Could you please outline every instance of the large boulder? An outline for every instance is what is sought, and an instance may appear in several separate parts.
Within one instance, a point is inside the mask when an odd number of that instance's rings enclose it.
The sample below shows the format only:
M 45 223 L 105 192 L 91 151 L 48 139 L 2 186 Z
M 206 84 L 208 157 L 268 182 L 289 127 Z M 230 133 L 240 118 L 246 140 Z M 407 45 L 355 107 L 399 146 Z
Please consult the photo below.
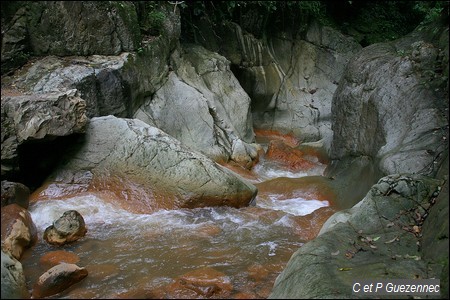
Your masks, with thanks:
M 448 297 L 448 81 L 448 21 L 445 25 L 435 24 L 390 43 L 375 44 L 365 48 L 350 61 L 333 98 L 332 123 L 334 134 L 331 151 L 333 161 L 327 175 L 334 179 L 340 190 L 344 190 L 338 198 L 353 198 L 345 201 L 344 206 L 353 208 L 335 214 L 324 225 L 318 237 L 305 245 L 292 256 L 284 272 L 278 277 L 270 298 L 353 298 L 351 284 L 356 279 L 391 278 L 441 278 L 442 298 Z M 380 176 L 399 172 L 404 175 L 390 175 L 380 179 L 361 202 L 355 194 L 360 194 L 370 182 Z
M 362 48 L 354 39 L 344 35 L 332 28 L 314 23 L 310 25 L 303 38 L 295 37 L 289 32 L 278 32 L 274 35 L 268 35 L 267 39 L 259 39 L 244 30 L 237 24 L 229 22 L 223 26 L 218 26 L 213 29 L 218 32 L 220 39 L 214 37 L 209 27 L 199 28 L 203 36 L 210 37 L 206 40 L 201 40 L 204 46 L 218 52 L 231 61 L 232 69 L 244 89 L 252 100 L 252 109 L 254 126 L 258 128 L 279 130 L 285 132 L 292 132 L 304 141 L 315 141 L 323 139 L 325 149 L 329 150 L 332 137 L 331 122 L 331 106 L 333 94 L 343 73 L 345 66 L 353 55 Z
M 139 47 L 141 38 L 136 10 L 132 2 L 122 1 L 108 2 L 102 1 L 98 2 L 92 1 L 78 2 L 61 1 L 57 2 L 29 2 L 22 5 L 16 12 L 12 19 L 5 24 L 5 29 L 2 35 L 2 74 L 5 67 L 10 68 L 18 65 L 22 62 L 19 58 L 30 54 L 39 55 L 56 55 L 60 56 L 97 54 L 104 55 L 116 55 L 125 51 L 133 51 Z
M 333 97 L 332 110 L 332 128 L 334 132 L 330 153 L 331 163 L 324 175 L 334 178 L 342 187 L 342 198 L 347 208 L 356 204 L 373 184 L 382 176 L 397 173 L 419 173 L 434 176 L 445 158 L 448 147 L 448 23 L 435 22 L 400 39 L 386 43 L 374 44 L 365 48 L 355 55 L 348 65 Z
M 346 157 L 365 156 L 373 158 L 383 174 L 404 173 L 420 173 L 434 175 L 445 156 L 441 155 L 447 150 L 448 118 L 448 78 L 444 73 L 447 55 L 439 40 L 448 40 L 448 23 L 446 28 L 442 26 L 437 28 L 437 34 L 433 35 L 428 31 L 414 32 L 405 38 L 387 43 L 374 44 L 365 48 L 355 56 L 348 65 L 333 98 L 332 115 L 332 126 L 334 133 L 330 157 L 335 160 L 341 160 Z
M 441 268 L 431 264 L 423 257 L 421 239 L 422 226 L 439 193 L 443 181 L 420 175 L 397 174 L 384 177 L 372 188 L 363 200 L 350 209 L 335 213 L 323 226 L 318 237 L 302 246 L 291 258 L 286 268 L 278 277 L 269 298 L 289 299 L 324 298 L 352 298 L 352 286 L 355 280 L 380 278 L 387 279 L 410 278 L 440 278 Z
M 139 207 L 138 212 L 145 213 L 161 208 L 170 209 L 182 207 L 191 208 L 197 207 L 226 205 L 236 207 L 243 207 L 252 203 L 256 194 L 256 188 L 237 175 L 215 163 L 203 155 L 181 145 L 181 143 L 161 130 L 136 119 L 122 119 L 111 116 L 92 118 L 87 129 L 86 135 L 66 161 L 61 166 L 48 180 L 51 184 L 47 190 L 57 187 L 68 188 L 70 195 L 71 186 L 75 186 L 75 195 L 83 191 L 105 191 L 118 190 L 120 196 L 118 201 L 127 202 L 127 209 L 134 203 Z M 55 191 L 47 192 L 44 188 L 36 198 L 46 199 Z M 139 195 L 126 196 L 128 190 L 135 189 L 143 192 Z M 115 182 L 109 182 L 114 178 L 121 178 Z
M 109 56 L 95 55 L 84 57 L 68 57 L 46 56 L 40 59 L 36 60 L 17 71 L 11 76 L 5 77 L 5 81 L 24 93 L 29 94 L 61 93 L 76 89 L 78 94 L 86 103 L 86 113 L 87 117 L 99 116 L 112 114 L 118 116 L 123 117 L 127 116 L 129 107 L 127 106 L 129 95 L 121 76 L 120 71 L 128 61 L 129 53 L 124 53 L 116 56 Z
M 449 183 L 448 179 L 449 171 L 449 158 L 447 153 L 447 158 L 443 163 L 436 177 L 445 180 L 445 183 L 436 199 L 436 202 L 428 217 L 426 218 L 422 227 L 422 241 L 423 257 L 433 265 L 432 268 L 438 270 L 440 267 L 442 270 L 440 276 L 438 276 L 443 284 L 441 286 L 441 298 L 448 298 L 449 294 L 449 248 Z
M 85 126 L 87 123 L 87 118 L 85 114 L 85 102 L 78 96 L 74 90 L 64 92 L 35 95 L 9 96 L 2 97 L 1 108 L 1 123 L 2 127 L 1 142 L 1 170 L 2 176 L 17 172 L 19 168 L 19 146 L 32 141 L 50 141 L 58 137 L 84 132 Z
M 57 55 L 61 56 L 74 55 L 90 55 L 94 54 L 109 55 L 115 55 L 124 51 L 132 51 L 138 47 L 140 40 L 140 31 L 136 11 L 133 3 L 124 1 L 112 3 L 90 1 L 82 2 L 59 1 L 61 2 L 35 3 L 29 3 L 24 12 L 19 10 L 20 15 L 26 14 L 28 28 L 27 33 L 31 50 L 37 55 Z M 13 22 L 6 32 L 6 39 L 10 31 L 19 25 Z
M 31 2 L 19 8 L 13 18 L 6 23 L 11 23 L 2 38 L 2 72 L 4 63 L 19 63 L 12 61 L 26 48 L 28 54 L 45 55 L 42 59 L 35 57 L 27 64 L 9 76 L 2 78 L 2 88 L 4 83 L 26 93 L 62 92 L 72 89 L 77 89 L 81 98 L 86 101 L 88 117 L 100 116 L 112 114 L 121 117 L 130 117 L 148 95 L 154 93 L 162 85 L 169 70 L 168 62 L 171 54 L 178 45 L 180 30 L 180 19 L 178 10 L 173 10 L 172 5 L 163 2 L 152 4 L 153 8 L 160 16 L 164 16 L 158 36 L 141 36 L 136 11 L 149 12 L 145 8 L 139 7 L 146 3 L 133 3 L 124 1 L 106 2 L 83 2 L 75 3 L 62 1 L 57 3 L 49 2 Z M 64 24 L 55 29 L 48 27 L 49 20 L 57 17 L 65 19 Z M 11 53 L 4 51 L 5 46 L 11 48 Z M 27 61 L 28 57 L 20 60 L 22 65 Z M 144 16 L 142 22 L 149 16 Z M 52 21 L 56 24 L 60 21 Z M 96 25 L 101 23 L 100 28 Z
M 15 203 L 26 209 L 27 209 L 29 205 L 29 201 L 30 191 L 28 187 L 22 184 L 17 182 L 13 182 L 2 180 L 1 183 L 1 207 L 11 204 Z
M 30 294 L 26 285 L 25 277 L 23 271 L 22 264 L 18 260 L 6 253 L 2 249 L 1 254 L 1 299 L 30 299 Z
M 16 204 L 12 204 L 2 207 L 1 214 L 2 225 L 1 230 L 1 242 L 2 250 L 11 254 L 15 259 L 20 259 L 25 249 L 30 247 L 37 242 L 37 230 L 29 212 L 22 207 Z
M 312 23 L 309 28 L 304 39 L 295 39 L 286 35 L 280 35 L 272 38 L 270 53 L 276 63 L 277 72 L 264 72 L 265 66 L 260 67 L 256 65 L 248 69 L 255 74 L 263 73 L 255 77 L 254 90 L 258 91 L 259 87 L 258 78 L 263 77 L 265 82 L 281 82 L 268 103 L 267 95 L 265 102 L 261 102 L 256 97 L 254 105 L 254 111 L 255 127 L 270 128 L 286 131 L 292 131 L 304 141 L 315 141 L 323 139 L 325 149 L 329 149 L 333 133 L 331 127 L 331 105 L 333 96 L 343 73 L 345 66 L 353 55 L 362 48 L 355 40 L 329 27 L 320 25 L 316 23 Z M 255 93 L 248 93 L 252 96 Z
M 170 73 L 167 81 L 153 96 L 148 98 L 135 114 L 135 118 L 140 119 L 163 130 L 179 140 L 184 144 L 211 157 L 216 160 L 228 161 L 230 158 L 250 168 L 257 155 L 256 145 L 251 145 L 254 141 L 250 108 L 250 99 L 230 70 L 229 63 L 227 59 L 200 46 L 184 45 L 180 56 L 177 52 L 172 56 L 176 71 Z

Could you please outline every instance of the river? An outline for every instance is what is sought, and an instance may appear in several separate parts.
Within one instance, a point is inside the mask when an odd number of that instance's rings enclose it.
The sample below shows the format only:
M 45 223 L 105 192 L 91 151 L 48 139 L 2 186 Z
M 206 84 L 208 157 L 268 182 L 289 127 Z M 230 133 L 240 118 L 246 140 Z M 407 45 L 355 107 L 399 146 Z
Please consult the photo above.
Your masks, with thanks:
M 84 279 L 66 290 L 49 298 L 226 298 L 234 299 L 245 298 L 267 298 L 276 278 L 282 271 L 292 254 L 306 242 L 314 238 L 327 218 L 335 212 L 333 195 L 322 176 L 326 166 L 313 153 L 307 157 L 315 166 L 306 170 L 289 168 L 279 160 L 273 160 L 263 155 L 252 171 L 242 175 L 258 187 L 256 206 L 238 209 L 227 207 L 169 210 L 162 210 L 149 214 L 135 214 L 117 207 L 95 195 L 82 195 L 63 200 L 48 199 L 30 203 L 29 210 L 38 230 L 39 241 L 31 250 L 27 250 L 21 260 L 30 290 L 40 275 L 50 267 L 45 258 L 61 255 L 65 260 L 86 268 L 90 274 Z M 68 210 L 77 210 L 84 218 L 88 232 L 84 238 L 74 243 L 60 247 L 48 245 L 42 238 L 44 230 Z M 272 137 L 260 135 L 257 141 L 262 144 L 265 150 Z

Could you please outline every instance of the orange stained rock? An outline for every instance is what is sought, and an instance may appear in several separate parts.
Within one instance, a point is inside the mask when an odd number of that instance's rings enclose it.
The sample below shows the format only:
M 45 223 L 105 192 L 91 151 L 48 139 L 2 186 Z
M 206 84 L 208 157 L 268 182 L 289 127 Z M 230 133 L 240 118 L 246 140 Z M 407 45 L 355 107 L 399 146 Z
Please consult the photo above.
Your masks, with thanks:
M 228 298 L 233 290 L 233 286 L 231 283 L 230 278 L 223 273 L 209 267 L 205 267 L 191 271 L 177 278 L 174 283 L 170 284 L 165 287 L 165 297 L 170 298 L 189 298 L 193 299 L 204 298 L 217 298 L 221 299 Z
M 269 274 L 269 270 L 268 270 L 263 266 L 259 264 L 254 264 L 249 267 L 248 267 L 247 271 L 250 278 L 255 281 L 258 282 L 265 280 L 266 280 Z
M 42 256 L 41 257 L 39 261 L 41 265 L 45 266 L 47 269 L 59 264 L 63 262 L 73 264 L 79 263 L 80 259 L 78 255 L 72 252 L 62 250 L 58 250 L 56 251 L 52 251 L 48 252 Z
M 171 191 L 158 191 L 150 186 L 149 184 L 140 183 L 138 179 L 132 178 L 131 176 L 127 177 L 121 175 L 111 174 L 102 174 L 104 175 L 95 174 L 89 187 L 88 191 L 106 201 L 133 213 L 141 214 L 145 213 L 146 214 L 162 209 L 174 209 L 176 201 L 173 201 L 176 197 L 169 192 Z
M 257 292 L 258 298 L 263 299 L 267 299 L 269 296 L 272 290 L 273 285 L 268 285 L 268 284 L 260 287 Z
M 51 182 L 46 182 L 32 193 L 29 198 L 30 202 L 36 202 L 40 200 L 60 200 L 82 195 L 83 193 L 87 192 L 88 188 L 88 184 L 70 184 Z
M 334 214 L 337 210 L 331 207 L 322 207 L 305 216 L 293 216 L 291 217 L 295 225 L 292 228 L 294 234 L 298 235 L 300 239 L 306 242 L 311 240 L 315 238 L 318 234 L 323 225 L 330 216 Z
M 162 209 L 172 209 L 177 208 L 176 196 L 171 193 L 167 190 L 162 191 L 162 189 L 157 190 L 145 183 L 140 183 L 139 179 L 132 176 L 105 173 L 103 174 L 94 174 L 89 183 L 81 184 L 72 184 L 52 182 L 47 182 L 30 195 L 30 202 L 34 202 L 42 200 L 62 200 L 71 198 L 77 196 L 82 196 L 90 194 L 96 195 L 103 200 L 133 213 L 150 213 Z
M 266 159 L 274 160 L 293 171 L 310 170 L 318 164 L 304 158 L 306 157 L 303 152 L 290 146 L 283 141 L 279 140 L 270 141 L 266 155 Z
M 259 299 L 259 298 L 255 293 L 247 292 L 239 292 L 235 294 L 234 294 L 232 298 L 233 299 Z
M 228 169 L 238 174 L 244 178 L 247 179 L 252 182 L 256 182 L 258 181 L 258 177 L 253 171 L 246 168 L 240 165 L 233 161 L 228 161 L 230 162 L 218 162 L 219 164 Z
M 2 224 L 1 229 L 1 238 L 2 250 L 8 252 L 19 261 L 26 248 L 33 246 L 38 240 L 37 230 L 35 225 L 28 210 L 14 203 L 2 207 L 1 212 L 1 220 Z
M 209 237 L 219 235 L 222 231 L 220 227 L 212 224 L 205 224 L 201 226 L 196 230 L 195 235 L 202 237 Z
M 42 298 L 54 295 L 59 293 L 85 278 L 88 274 L 87 270 L 74 264 L 61 263 L 53 267 L 46 272 L 40 276 L 36 283 L 34 284 L 32 294 L 34 298 Z
M 240 209 L 241 213 L 246 215 L 250 219 L 254 220 L 258 220 L 260 222 L 270 225 L 281 218 L 285 213 L 281 211 L 264 208 L 257 206 L 250 206 L 252 207 L 248 207 Z M 257 200 L 255 201 L 258 201 L 258 197 Z
M 295 136 L 292 132 L 286 134 L 276 130 L 264 129 L 254 129 L 254 132 L 256 136 L 256 138 L 262 141 L 279 140 L 284 142 L 288 145 L 292 147 L 295 147 L 299 145 L 300 141 L 300 139 Z
M 300 197 L 306 200 L 318 200 L 322 201 L 327 200 L 331 207 L 336 199 L 336 195 L 330 184 L 330 179 L 320 176 L 305 176 L 307 177 L 295 178 L 277 178 L 260 183 L 254 184 L 258 189 L 258 197 L 267 197 L 270 195 L 276 195 L 278 200 L 297 198 Z

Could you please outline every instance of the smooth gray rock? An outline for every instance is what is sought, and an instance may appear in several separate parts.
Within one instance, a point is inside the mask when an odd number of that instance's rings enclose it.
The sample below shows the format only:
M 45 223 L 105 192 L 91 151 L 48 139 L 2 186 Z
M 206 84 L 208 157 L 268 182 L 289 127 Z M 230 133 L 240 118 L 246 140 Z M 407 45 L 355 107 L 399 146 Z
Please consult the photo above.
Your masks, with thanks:
M 183 146 L 180 142 L 161 130 L 136 119 L 124 119 L 111 116 L 92 118 L 87 129 L 85 138 L 81 143 L 81 147 L 50 177 L 54 182 L 67 184 L 76 183 L 76 177 L 81 173 L 88 171 L 92 173 L 94 179 L 119 174 L 131 180 L 137 180 L 142 184 L 156 190 L 175 195 L 174 203 L 168 203 L 167 207 L 196 207 L 226 205 L 237 207 L 248 206 L 254 199 L 257 191 L 255 187 L 239 176 L 215 163 L 205 156 L 201 154 Z M 149 194 L 150 199 L 154 196 Z
M 360 50 L 361 46 L 354 40 L 329 27 L 321 26 L 316 23 L 311 24 L 304 39 L 293 38 L 288 32 L 281 32 L 264 40 L 258 39 L 241 29 L 238 24 L 230 22 L 220 31 L 220 53 L 230 60 L 234 66 L 234 71 L 241 84 L 252 100 L 253 121 L 256 128 L 273 129 L 285 132 L 292 132 L 306 142 L 322 140 L 327 151 L 329 150 L 333 133 L 331 129 L 331 106 L 333 94 L 343 73 L 345 66 L 353 54 Z M 214 43 L 207 43 L 204 47 L 213 47 Z M 199 29 L 207 35 L 208 28 Z
M 16 259 L 7 254 L 2 250 L 1 253 L 1 299 L 30 299 L 30 294 L 27 289 L 25 277 L 23 271 L 22 264 Z
M 182 54 L 176 52 L 172 56 L 176 71 L 169 73 L 168 79 L 162 87 L 137 110 L 134 117 L 140 119 L 161 129 L 179 140 L 185 145 L 203 153 L 215 160 L 227 161 L 231 159 L 246 166 L 251 166 L 253 161 L 257 156 L 256 145 L 251 145 L 254 141 L 254 135 L 252 127 L 252 119 L 250 111 L 250 99 L 230 70 L 229 66 L 230 62 L 225 58 L 200 46 L 190 45 L 183 45 Z
M 430 268 L 422 253 L 420 233 L 423 219 L 427 217 L 428 212 L 421 208 L 430 206 L 443 181 L 420 175 L 398 174 L 382 178 L 377 185 L 374 185 L 365 198 L 352 208 L 334 214 L 323 226 L 318 237 L 302 246 L 291 258 L 286 268 L 277 278 L 269 299 L 353 298 L 352 285 L 355 280 L 369 279 L 428 278 L 440 278 L 441 268 Z M 387 191 L 379 186 L 388 183 L 390 187 Z
M 11 22 L 11 29 L 6 29 L 2 39 L 2 73 L 4 64 L 13 62 L 13 58 L 25 51 L 23 44 L 29 45 L 28 51 L 38 55 L 46 55 L 41 59 L 34 59 L 10 76 L 2 78 L 2 84 L 6 82 L 26 93 L 62 92 L 76 88 L 81 96 L 86 102 L 88 118 L 112 114 L 120 117 L 130 117 L 142 103 L 144 98 L 153 93 L 162 85 L 169 70 L 168 62 L 171 54 L 178 45 L 180 32 L 180 18 L 178 10 L 173 12 L 173 6 L 165 2 L 158 3 L 158 11 L 165 16 L 161 26 L 160 35 L 152 37 L 141 37 L 136 11 L 135 4 L 126 1 L 100 2 L 89 1 L 73 3 L 69 1 L 59 2 L 30 2 L 17 11 L 17 15 Z M 23 31 L 21 39 L 10 37 L 10 33 L 17 36 Z M 15 64 L 23 64 L 29 58 L 25 58 Z M 61 23 L 61 16 L 65 17 L 62 26 L 54 25 Z M 50 19 L 53 24 L 49 27 Z
M 443 61 L 437 59 L 437 53 L 442 52 L 436 46 L 427 41 L 428 37 L 422 34 L 422 36 L 412 35 L 401 40 L 385 43 L 375 44 L 365 48 L 353 58 L 346 68 L 345 73 L 333 98 L 332 120 L 334 135 L 331 151 L 331 159 L 341 159 L 345 156 L 367 155 L 376 159 L 383 174 L 404 173 L 415 173 L 434 174 L 443 159 L 441 154 L 445 147 L 446 142 L 445 129 L 448 124 L 444 107 L 441 97 L 445 97 L 445 87 L 439 82 L 442 75 L 433 72 Z

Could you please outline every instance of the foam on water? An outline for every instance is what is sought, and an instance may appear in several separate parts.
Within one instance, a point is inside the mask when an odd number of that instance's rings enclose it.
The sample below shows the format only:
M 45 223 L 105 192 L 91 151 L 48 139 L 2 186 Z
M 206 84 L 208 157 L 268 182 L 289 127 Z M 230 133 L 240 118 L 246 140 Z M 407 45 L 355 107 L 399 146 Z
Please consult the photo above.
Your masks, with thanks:
M 268 246 L 269 248 L 268 256 L 273 256 L 277 254 L 275 252 L 278 246 L 278 244 L 272 241 L 267 241 L 269 242 L 264 242 L 258 245 L 259 246 Z
M 285 170 L 280 170 L 274 169 L 268 168 L 270 169 L 265 170 L 265 175 L 270 178 L 286 177 L 291 178 L 298 178 L 303 177 L 308 175 L 307 173 L 303 171 L 297 172 L 293 172 Z
M 257 165 L 256 165 L 254 169 L 255 173 L 256 173 L 264 179 L 269 179 L 281 177 L 296 178 L 304 177 L 309 175 L 304 171 L 294 172 L 287 170 L 280 169 L 280 167 L 275 167 L 277 166 L 272 167 L 268 164 L 261 163 Z
M 206 225 L 215 225 L 220 227 L 224 230 L 236 230 L 241 232 L 249 230 L 262 231 L 270 230 L 267 224 L 264 224 L 258 221 L 251 215 L 247 215 L 232 207 L 211 207 L 192 209 L 164 210 L 157 211 L 149 214 L 134 214 L 104 201 L 100 198 L 94 195 L 85 195 L 63 200 L 44 200 L 30 204 L 29 210 L 32 218 L 39 232 L 42 232 L 56 220 L 62 216 L 65 211 L 70 210 L 77 210 L 83 217 L 89 232 L 93 237 L 101 239 L 108 238 L 108 235 L 138 232 L 185 232 L 194 231 Z
M 282 200 L 278 200 L 276 195 L 269 195 L 269 201 L 263 201 L 257 202 L 257 206 L 268 209 L 278 210 L 294 215 L 299 216 L 303 216 L 311 213 L 316 210 L 320 208 L 329 206 L 329 202 L 325 200 L 326 201 L 314 200 L 306 200 L 300 197 L 298 198 L 294 198 Z
M 188 211 L 176 210 L 162 210 L 149 214 L 134 214 L 104 201 L 100 198 L 94 195 L 86 195 L 63 200 L 46 200 L 37 202 L 31 204 L 29 210 L 32 218 L 38 230 L 42 232 L 56 220 L 62 216 L 65 211 L 70 210 L 76 210 L 82 215 L 89 231 L 98 238 L 111 233 L 116 230 L 133 232 L 133 231 L 145 229 L 153 229 L 157 231 L 172 229 L 184 229 L 200 225 L 193 223 Z M 108 227 L 108 231 L 104 232 L 101 228 Z
M 133 219 L 137 216 L 122 209 L 113 207 L 114 206 L 103 201 L 99 198 L 93 195 L 89 195 L 85 196 L 79 196 L 64 200 L 46 200 L 37 202 L 31 204 L 29 210 L 33 220 L 38 230 L 42 230 L 53 223 L 57 219 L 67 210 L 77 210 L 83 217 L 86 224 L 106 224 L 119 223 L 125 221 L 125 219 Z

